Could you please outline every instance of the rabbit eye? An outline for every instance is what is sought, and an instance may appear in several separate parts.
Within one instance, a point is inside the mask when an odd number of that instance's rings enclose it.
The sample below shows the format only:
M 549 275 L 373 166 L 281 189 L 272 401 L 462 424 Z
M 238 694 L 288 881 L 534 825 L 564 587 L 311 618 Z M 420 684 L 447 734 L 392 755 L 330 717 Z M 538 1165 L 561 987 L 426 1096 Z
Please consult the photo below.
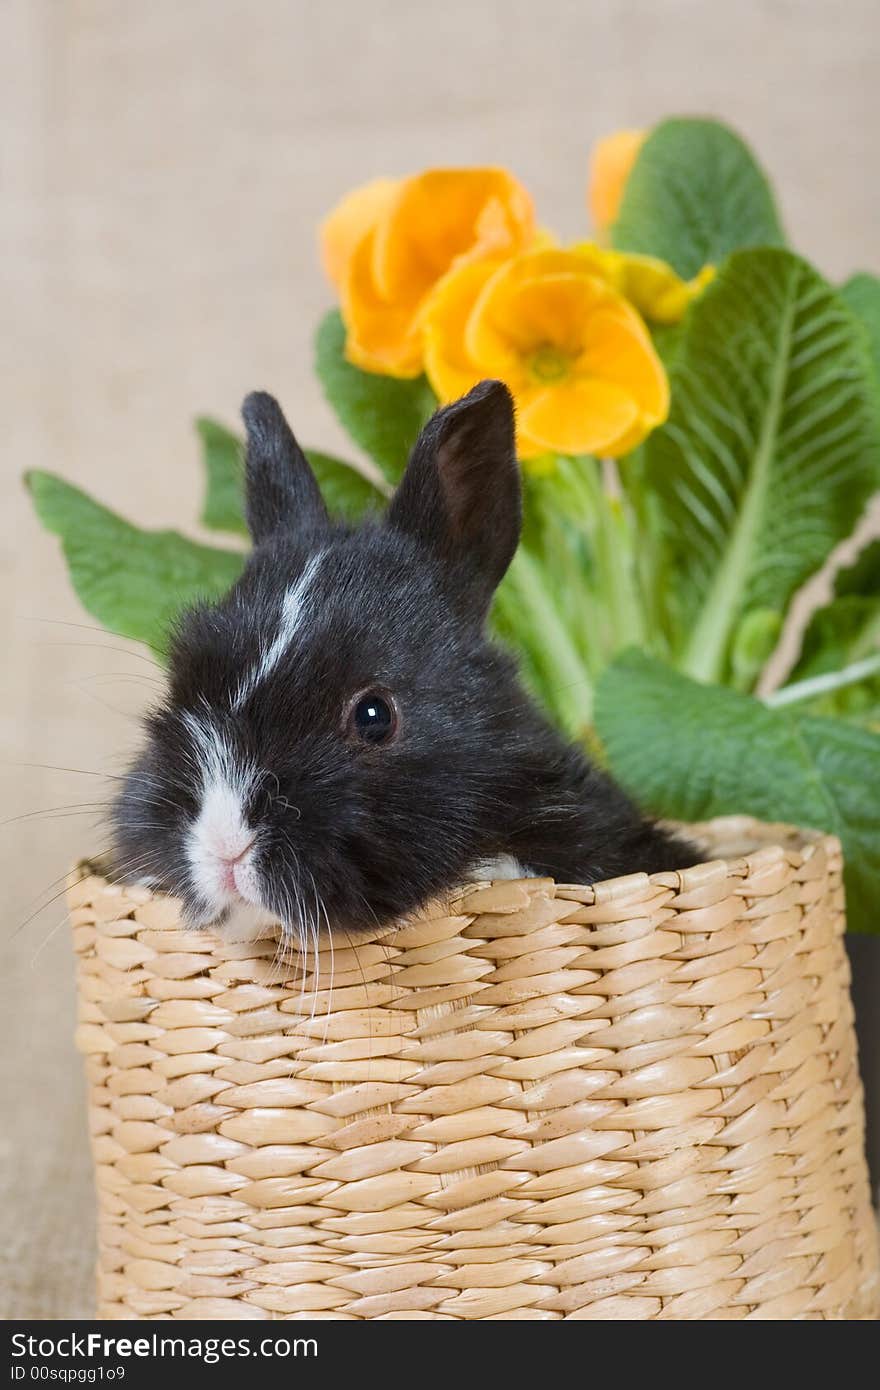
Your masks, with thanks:
M 389 693 L 376 690 L 368 690 L 357 695 L 350 705 L 347 720 L 347 733 L 357 741 L 375 746 L 386 744 L 392 740 L 398 729 L 398 712 L 393 698 Z

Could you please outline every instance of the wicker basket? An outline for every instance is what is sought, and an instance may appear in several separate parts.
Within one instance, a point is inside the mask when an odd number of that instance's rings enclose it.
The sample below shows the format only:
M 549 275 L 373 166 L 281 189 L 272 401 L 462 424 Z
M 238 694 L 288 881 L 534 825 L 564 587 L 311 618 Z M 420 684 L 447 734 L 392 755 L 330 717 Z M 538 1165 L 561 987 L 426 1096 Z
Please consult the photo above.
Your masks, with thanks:
M 82 1006 L 78 1042 L 86 1057 L 99 1205 L 99 1317 L 449 1319 L 857 1318 L 877 1316 L 879 1266 L 863 1151 L 863 1114 L 844 949 L 840 846 L 835 839 L 737 819 L 696 828 L 716 859 L 680 873 L 631 876 L 588 888 L 531 880 L 472 886 L 400 930 L 365 935 L 334 950 L 321 946 L 319 979 L 275 939 L 235 947 L 180 929 L 175 901 L 111 885 L 84 866 L 69 889 Z

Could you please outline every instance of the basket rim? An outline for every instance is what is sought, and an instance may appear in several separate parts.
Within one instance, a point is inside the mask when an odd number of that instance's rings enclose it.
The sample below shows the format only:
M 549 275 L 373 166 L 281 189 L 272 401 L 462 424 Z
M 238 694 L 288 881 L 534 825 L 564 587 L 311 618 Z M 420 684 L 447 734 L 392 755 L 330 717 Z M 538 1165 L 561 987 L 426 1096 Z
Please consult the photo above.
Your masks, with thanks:
M 475 879 L 464 881 L 422 906 L 409 920 L 416 920 L 437 908 L 438 902 L 446 904 L 451 911 L 486 910 L 480 896 L 496 887 L 512 888 L 518 885 L 554 890 L 559 896 L 574 898 L 586 906 L 611 902 L 651 888 L 684 892 L 725 877 L 744 879 L 783 860 L 798 868 L 822 851 L 828 859 L 843 858 L 840 838 L 831 833 L 781 822 L 768 822 L 744 814 L 715 817 L 694 823 L 659 821 L 672 830 L 683 831 L 698 842 L 709 841 L 708 856 L 688 868 L 647 873 L 642 871 L 583 884 L 536 876 L 505 879 Z M 110 865 L 99 856 L 81 858 L 71 868 L 66 885 L 68 892 L 90 876 L 102 880 L 106 888 L 149 900 L 179 901 L 171 895 L 142 885 L 133 885 L 114 879 Z M 710 855 L 712 840 L 724 845 L 725 841 L 757 841 L 755 847 L 736 853 Z M 397 923 L 381 929 L 381 934 L 399 927 Z

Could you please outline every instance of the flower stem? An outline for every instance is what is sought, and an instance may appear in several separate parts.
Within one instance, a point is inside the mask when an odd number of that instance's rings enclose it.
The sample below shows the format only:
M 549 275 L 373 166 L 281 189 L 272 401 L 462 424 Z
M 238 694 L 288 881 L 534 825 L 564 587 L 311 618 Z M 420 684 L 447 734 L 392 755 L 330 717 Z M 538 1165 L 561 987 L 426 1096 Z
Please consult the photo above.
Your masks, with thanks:
M 612 496 L 604 484 L 599 463 L 595 459 L 586 457 L 575 460 L 569 475 L 573 490 L 579 497 L 581 517 L 592 534 L 595 552 L 599 594 L 608 614 L 610 630 L 610 648 L 605 655 L 608 660 L 619 650 L 632 645 L 645 646 L 644 612 L 637 579 L 632 522 L 621 496 Z
M 534 665 L 540 667 L 548 701 L 555 709 L 565 728 L 572 734 L 582 733 L 592 720 L 593 687 L 588 672 L 545 584 L 540 564 L 524 546 L 520 546 L 510 568 L 504 589 L 499 594 L 506 604 L 508 620 L 523 646 L 527 646 Z
M 802 680 L 783 687 L 764 697 L 764 703 L 773 707 L 783 706 L 814 698 L 847 687 L 871 676 L 880 674 L 880 653 L 837 670 Z
M 636 575 L 629 522 L 620 499 L 606 497 L 606 511 L 603 525 L 610 599 L 614 623 L 615 646 L 617 650 L 627 646 L 644 644 L 643 612 L 636 586 Z

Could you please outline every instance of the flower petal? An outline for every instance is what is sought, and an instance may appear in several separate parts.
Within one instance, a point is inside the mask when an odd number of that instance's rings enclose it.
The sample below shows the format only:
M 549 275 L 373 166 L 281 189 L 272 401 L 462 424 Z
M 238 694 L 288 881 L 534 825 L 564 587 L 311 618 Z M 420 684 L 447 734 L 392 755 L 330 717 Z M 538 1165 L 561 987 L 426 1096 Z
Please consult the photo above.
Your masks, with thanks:
M 468 329 L 468 351 L 475 361 L 491 362 L 511 346 L 524 355 L 543 345 L 552 345 L 569 354 L 576 354 L 583 348 L 583 326 L 608 296 L 607 288 L 601 281 L 585 272 L 582 263 L 567 251 L 552 249 L 527 253 L 504 263 L 485 287 L 475 307 Z
M 641 319 L 622 301 L 613 309 L 604 309 L 594 316 L 589 325 L 589 340 L 576 365 L 577 376 L 589 379 L 598 379 L 618 386 L 635 397 L 645 418 L 655 424 L 665 419 L 669 408 L 669 385 L 666 373 Z
M 638 422 L 639 412 L 634 398 L 619 386 L 597 380 L 576 380 L 540 391 L 520 407 L 519 424 L 523 445 L 534 452 L 551 451 L 567 454 L 612 454 L 617 442 L 628 434 Z
M 644 415 L 639 415 L 629 430 L 624 432 L 611 446 L 603 450 L 604 457 L 620 458 L 624 457 L 642 443 L 658 422 L 646 419 Z
M 328 278 L 339 289 L 343 285 L 354 250 L 365 234 L 373 229 L 390 205 L 400 185 L 400 180 L 380 178 L 355 189 L 340 201 L 321 223 L 319 230 L 319 240 L 322 263 Z
M 376 286 L 384 299 L 391 302 L 403 296 L 409 302 L 422 298 L 459 257 L 497 256 L 523 249 L 535 236 L 533 205 L 528 192 L 511 174 L 500 168 L 433 169 L 405 181 L 381 225 L 375 245 L 373 270 Z
M 486 374 L 470 357 L 465 346 L 465 330 L 474 304 L 487 280 L 495 271 L 497 263 L 490 261 L 461 263 L 440 280 L 425 302 L 423 312 L 424 359 L 425 369 L 433 389 L 442 403 L 453 400 L 464 394 Z M 515 361 L 507 366 L 516 366 Z
M 341 308 L 347 330 L 346 355 L 349 361 L 365 370 L 403 378 L 418 376 L 422 369 L 422 344 L 417 305 L 403 300 L 389 304 L 378 295 L 372 276 L 374 231 L 370 231 L 357 245 L 351 258 L 341 295 Z

